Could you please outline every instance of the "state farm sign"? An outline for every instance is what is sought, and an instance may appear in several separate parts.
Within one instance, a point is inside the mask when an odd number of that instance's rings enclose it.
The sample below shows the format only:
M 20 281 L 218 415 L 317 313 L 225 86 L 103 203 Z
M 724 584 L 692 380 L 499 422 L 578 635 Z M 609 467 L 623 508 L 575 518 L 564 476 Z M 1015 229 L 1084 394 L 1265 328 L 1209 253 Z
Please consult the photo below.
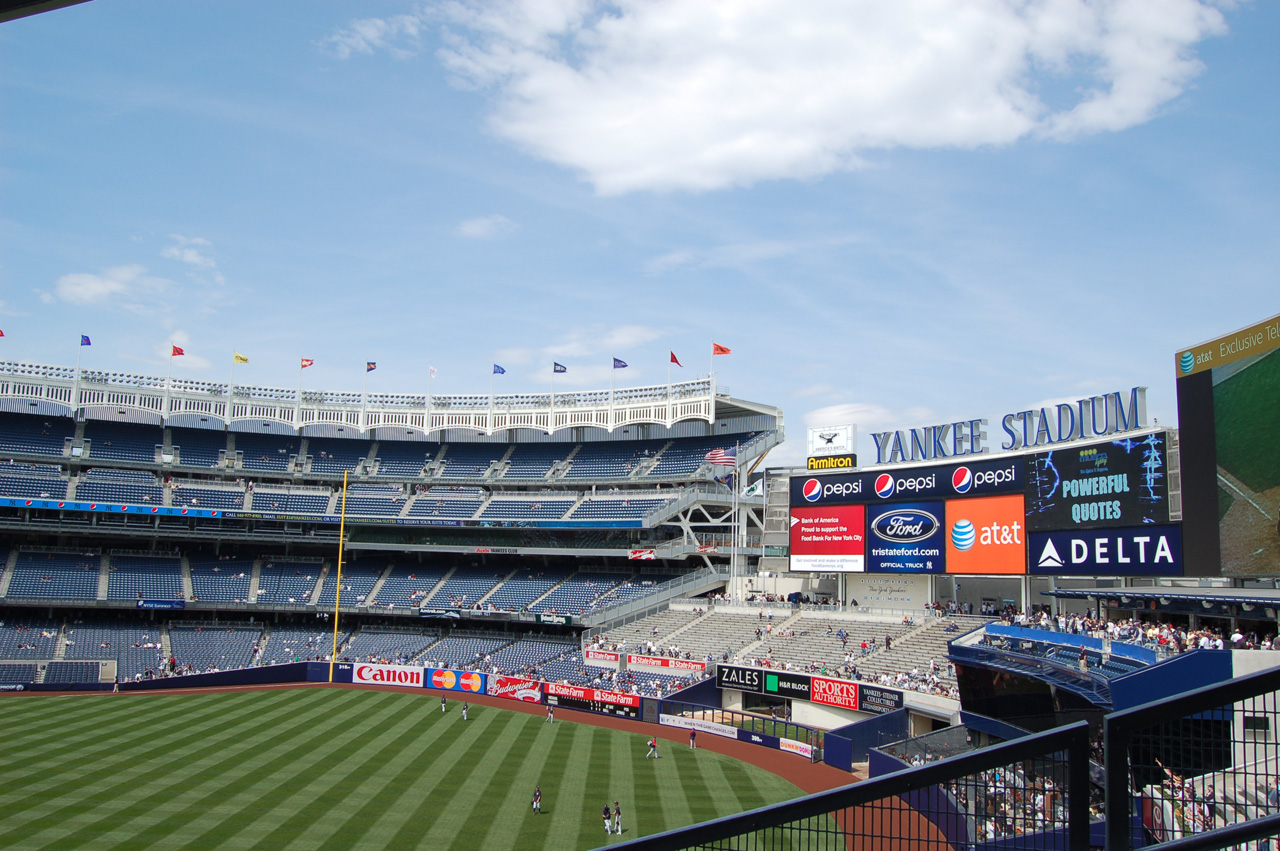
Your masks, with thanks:
M 547 694 L 556 696 L 616 705 L 639 707 L 641 703 L 640 696 L 552 683 L 547 683 L 546 688 Z
M 377 684 L 422 687 L 424 683 L 422 667 L 414 667 L 365 664 L 358 664 L 354 666 L 352 680 L 356 683 Z
M 585 651 L 585 659 L 589 662 L 605 662 L 615 664 L 620 660 L 620 653 L 589 649 Z
M 635 655 L 628 655 L 628 666 L 637 665 L 664 668 L 683 671 L 703 671 L 707 668 L 705 662 L 659 657 Z
M 813 676 L 811 684 L 811 702 L 858 711 L 858 683 Z

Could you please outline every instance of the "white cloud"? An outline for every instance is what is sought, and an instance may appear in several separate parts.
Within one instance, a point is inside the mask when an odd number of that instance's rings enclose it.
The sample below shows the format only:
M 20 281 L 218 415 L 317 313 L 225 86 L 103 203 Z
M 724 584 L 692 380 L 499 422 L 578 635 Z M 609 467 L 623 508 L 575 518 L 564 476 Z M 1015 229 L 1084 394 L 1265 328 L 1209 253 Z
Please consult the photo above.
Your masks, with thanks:
M 161 251 L 161 256 L 167 259 L 175 260 L 201 270 L 209 272 L 216 283 L 221 284 L 226 282 L 218 269 L 216 261 L 204 250 L 212 247 L 211 241 L 198 237 L 188 237 L 178 234 L 173 234 L 170 238 L 174 240 L 174 244 L 166 247 Z
M 511 220 L 500 214 L 462 220 L 457 227 L 457 234 L 463 237 L 473 239 L 492 239 L 507 235 L 517 227 Z
M 321 46 L 332 51 L 339 59 L 348 59 L 354 54 L 371 54 L 376 50 L 387 50 L 394 58 L 403 59 L 421 52 L 420 35 L 424 22 L 420 14 L 404 14 L 383 19 L 371 18 L 354 20 L 344 28 L 321 42 Z
M 166 288 L 168 281 L 148 275 L 145 267 L 135 264 L 130 264 L 108 269 L 99 274 L 87 273 L 72 273 L 61 277 L 55 282 L 54 293 L 59 300 L 70 303 L 83 305 L 108 303 L 132 309 L 139 306 L 135 301 L 138 297 L 157 292 Z M 48 303 L 51 299 L 42 294 L 42 299 Z
M 549 378 L 552 362 L 560 362 L 568 368 L 568 372 L 554 376 L 557 384 L 598 387 L 607 385 L 611 375 L 626 386 L 633 385 L 641 367 L 639 360 L 629 350 L 661 338 L 662 332 L 652 327 L 636 325 L 628 325 L 607 329 L 598 327 L 575 330 L 551 345 L 540 347 L 511 347 L 496 351 L 494 361 L 505 367 L 535 366 L 533 376 L 541 380 L 544 370 Z M 621 357 L 631 365 L 627 369 L 614 372 L 611 366 L 611 357 Z M 665 365 L 666 361 L 665 351 L 655 351 L 654 357 Z
M 770 454 L 770 464 L 795 466 L 803 464 L 806 453 L 807 428 L 853 423 L 857 426 L 859 445 L 859 462 L 864 465 L 874 462 L 874 444 L 870 437 L 872 433 L 938 422 L 938 412 L 923 406 L 898 408 L 866 403 L 838 403 L 810 410 L 801 415 L 804 427 L 800 429 L 789 429 L 787 442 Z
M 329 40 L 341 56 L 415 45 L 428 19 L 443 19 L 447 27 L 439 57 L 460 83 L 494 91 L 493 129 L 534 155 L 580 172 L 604 195 L 641 190 L 716 189 L 770 179 L 805 178 L 859 166 L 869 153 L 894 148 L 967 148 L 1008 144 L 1029 137 L 1065 139 L 1083 134 L 1121 130 L 1149 119 L 1203 70 L 1192 51 L 1201 40 L 1226 31 L 1222 12 L 1202 0 L 1038 0 L 973 4 L 920 0 L 836 0 L 691 3 L 686 0 L 484 0 L 447 0 L 414 15 L 357 21 Z
M 189 333 L 180 329 L 172 332 L 165 341 L 154 344 L 152 351 L 161 361 L 167 364 L 173 346 L 178 346 L 184 350 L 184 355 L 173 357 L 173 364 L 175 371 L 180 371 L 192 369 L 205 370 L 212 367 L 211 361 L 193 350 Z

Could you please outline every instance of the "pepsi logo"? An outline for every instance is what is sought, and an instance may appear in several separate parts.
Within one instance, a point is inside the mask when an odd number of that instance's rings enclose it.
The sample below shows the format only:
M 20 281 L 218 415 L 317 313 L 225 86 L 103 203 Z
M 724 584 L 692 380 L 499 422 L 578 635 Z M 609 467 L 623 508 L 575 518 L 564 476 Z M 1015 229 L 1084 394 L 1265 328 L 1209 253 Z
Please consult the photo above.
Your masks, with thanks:
M 892 475 L 886 473 L 878 476 L 875 482 L 874 489 L 877 496 L 881 498 L 887 498 L 893 495 L 895 488 L 895 481 Z
M 908 543 L 928 539 L 939 529 L 939 520 L 932 514 L 923 510 L 905 509 L 884 513 L 873 522 L 872 531 L 878 538 L 896 543 Z
M 819 480 L 811 478 L 804 483 L 802 490 L 802 494 L 805 500 L 810 502 L 814 502 L 821 498 L 822 486 Z
M 965 466 L 960 466 L 952 473 L 952 485 L 954 490 L 958 493 L 963 494 L 968 492 L 972 486 L 973 482 L 973 475 L 969 468 Z

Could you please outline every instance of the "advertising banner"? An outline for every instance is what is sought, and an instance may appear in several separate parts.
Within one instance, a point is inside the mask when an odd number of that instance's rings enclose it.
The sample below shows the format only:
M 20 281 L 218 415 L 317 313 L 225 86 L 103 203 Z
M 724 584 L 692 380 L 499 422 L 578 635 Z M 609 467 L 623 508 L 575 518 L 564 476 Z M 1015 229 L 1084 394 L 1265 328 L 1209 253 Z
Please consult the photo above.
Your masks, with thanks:
M 760 669 L 724 664 L 719 664 L 716 673 L 718 689 L 730 689 L 758 693 L 763 692 L 763 673 Z
M 812 702 L 856 711 L 860 709 L 858 696 L 859 690 L 859 683 L 813 676 L 811 686 L 812 694 L 811 698 Z
M 868 571 L 874 573 L 946 573 L 946 562 L 944 556 L 945 529 L 944 524 L 944 504 L 940 502 L 912 502 L 868 506 Z
M 865 508 L 861 504 L 818 508 L 796 507 L 791 508 L 790 545 L 790 570 L 808 572 L 863 572 L 865 568 Z
M 675 671 L 703 671 L 707 668 L 705 662 L 662 657 L 635 655 L 628 655 L 628 667 L 635 665 L 669 669 Z
M 550 683 L 545 684 L 546 702 L 553 705 L 631 718 L 638 718 L 640 713 L 641 698 L 636 695 Z
M 809 744 L 783 738 L 785 739 L 780 739 L 779 747 L 782 751 L 799 755 L 811 760 L 813 757 L 813 746 Z
M 952 500 L 947 502 L 946 572 L 951 574 L 1016 575 L 1026 574 L 1027 540 L 1024 498 L 1021 494 L 965 500 Z
M 516 677 L 490 675 L 488 679 L 487 691 L 488 695 L 526 702 L 537 703 L 542 703 L 542 682 Z
M 181 600 L 156 600 L 140 599 L 136 601 L 136 609 L 153 610 L 179 610 L 185 608 L 185 602 Z
M 758 733 L 743 729 L 738 729 L 737 738 L 742 741 L 775 749 L 779 749 L 780 745 L 780 739 L 776 736 L 762 733 Z
M 875 714 L 885 714 L 903 708 L 904 702 L 904 695 L 901 691 L 860 684 L 858 695 L 858 705 L 859 711 Z
M 358 664 L 353 664 L 351 681 L 355 683 L 423 687 L 424 683 L 424 669 L 419 667 L 367 664 Z
M 656 551 L 652 549 L 635 549 L 629 551 L 628 556 L 629 560 L 656 560 Z
M 793 476 L 790 481 L 790 503 L 791 507 L 868 503 L 891 500 L 952 499 L 1024 492 L 1026 484 L 1025 458 L 1015 456 L 1002 459 L 971 461 L 961 464 L 946 464 L 857 473 L 815 476 Z
M 662 725 L 694 730 L 727 738 L 738 738 L 738 728 L 727 725 L 696 718 L 681 716 L 662 714 L 658 718 Z
M 485 693 L 485 675 L 481 673 L 429 668 L 426 671 L 426 686 L 433 688 L 446 690 L 479 693 Z
M 763 693 L 767 694 L 806 700 L 811 700 L 811 679 L 810 675 L 781 672 L 766 671 L 764 675 L 764 684 Z
M 537 614 L 537 622 L 541 624 L 556 625 L 572 625 L 572 616 L 549 614 Z
M 1122 529 L 1098 529 L 1032 533 L 1030 537 L 1030 572 L 1034 575 L 1117 575 L 1181 576 L 1183 572 L 1181 529 L 1178 525 L 1152 525 Z
M 1035 454 L 1031 459 L 1026 507 L 1027 527 L 1031 532 L 1167 523 L 1169 518 L 1165 439 L 1161 432 L 1136 438 Z
M 589 649 L 584 652 L 584 662 L 589 665 L 608 667 L 616 667 L 621 657 L 621 653 Z

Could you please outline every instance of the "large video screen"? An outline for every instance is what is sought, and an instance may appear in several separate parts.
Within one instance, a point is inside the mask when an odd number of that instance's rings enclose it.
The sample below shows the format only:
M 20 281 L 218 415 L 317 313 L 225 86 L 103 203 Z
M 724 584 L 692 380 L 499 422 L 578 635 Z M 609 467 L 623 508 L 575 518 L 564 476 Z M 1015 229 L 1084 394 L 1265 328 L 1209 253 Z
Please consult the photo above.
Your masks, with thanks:
M 1164 434 L 1153 433 L 1114 441 L 1039 453 L 1032 457 L 1027 492 L 1027 525 L 1031 532 L 1135 526 L 1167 523 L 1169 518 Z
M 792 507 L 791 512 L 790 543 L 790 570 L 804 572 L 865 572 L 865 507 L 861 505 L 814 507 Z
M 1280 574 L 1280 314 L 1251 327 L 1182 351 L 1176 356 L 1183 503 L 1183 553 L 1188 575 L 1266 576 Z

